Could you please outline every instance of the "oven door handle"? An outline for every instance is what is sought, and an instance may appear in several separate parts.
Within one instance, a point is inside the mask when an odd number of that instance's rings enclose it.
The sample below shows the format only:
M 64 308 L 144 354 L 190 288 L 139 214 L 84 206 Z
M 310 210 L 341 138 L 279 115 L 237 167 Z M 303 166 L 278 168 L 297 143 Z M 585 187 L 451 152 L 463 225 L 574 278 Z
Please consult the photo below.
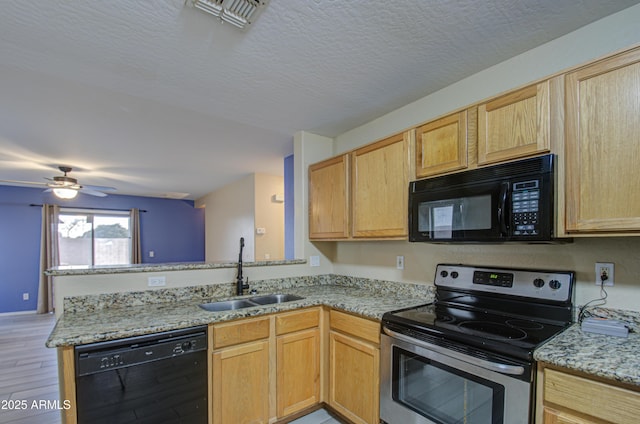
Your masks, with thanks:
M 525 371 L 525 367 L 493 362 L 463 354 L 458 352 L 435 345 L 402 334 L 383 327 L 384 333 L 391 337 L 404 341 L 441 354 L 447 356 L 493 371 L 510 375 L 523 375 Z

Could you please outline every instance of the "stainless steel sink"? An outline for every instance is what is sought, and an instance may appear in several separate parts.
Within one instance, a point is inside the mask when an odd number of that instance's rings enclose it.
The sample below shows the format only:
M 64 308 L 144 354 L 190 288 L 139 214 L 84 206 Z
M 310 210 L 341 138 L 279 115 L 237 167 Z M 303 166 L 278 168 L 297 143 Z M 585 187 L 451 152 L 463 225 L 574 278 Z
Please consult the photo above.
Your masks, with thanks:
M 269 294 L 271 295 L 258 296 L 250 298 L 251 301 L 256 303 L 260 305 L 274 304 L 304 299 L 303 297 L 295 295 L 289 294 Z
M 198 305 L 203 309 L 213 312 L 233 310 L 258 306 L 273 304 L 278 304 L 280 303 L 304 299 L 303 297 L 290 294 L 272 294 L 268 295 L 257 296 L 246 299 L 239 299 L 206 303 Z
M 214 312 L 221 311 L 233 310 L 251 307 L 257 306 L 257 304 L 250 301 L 246 299 L 239 299 L 237 300 L 233 300 L 214 302 L 202 304 L 198 305 L 202 308 L 208 311 Z

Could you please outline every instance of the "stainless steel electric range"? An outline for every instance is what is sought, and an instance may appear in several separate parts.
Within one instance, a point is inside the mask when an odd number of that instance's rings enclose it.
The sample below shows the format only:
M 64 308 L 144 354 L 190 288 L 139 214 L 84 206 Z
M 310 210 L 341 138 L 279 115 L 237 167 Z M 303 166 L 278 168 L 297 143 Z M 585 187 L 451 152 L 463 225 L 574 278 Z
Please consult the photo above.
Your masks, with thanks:
M 439 264 L 435 274 L 436 301 L 428 305 L 387 313 L 383 317 L 381 348 L 381 390 L 380 407 L 381 419 L 388 424 L 454 424 L 524 424 L 533 422 L 535 393 L 535 374 L 534 349 L 570 325 L 572 320 L 574 273 L 570 271 L 554 271 L 461 265 Z

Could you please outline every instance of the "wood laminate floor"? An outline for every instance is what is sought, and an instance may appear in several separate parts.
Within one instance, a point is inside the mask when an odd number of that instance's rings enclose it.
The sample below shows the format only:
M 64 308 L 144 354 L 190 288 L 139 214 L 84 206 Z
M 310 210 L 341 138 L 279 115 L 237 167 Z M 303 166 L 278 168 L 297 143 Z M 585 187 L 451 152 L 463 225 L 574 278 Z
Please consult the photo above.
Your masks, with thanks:
M 23 424 L 57 424 L 61 422 L 59 409 L 55 409 L 54 403 L 59 405 L 59 397 L 56 349 L 50 349 L 45 346 L 45 342 L 55 323 L 55 317 L 50 314 L 41 315 L 33 313 L 29 314 L 0 316 L 0 376 L 0 423 Z

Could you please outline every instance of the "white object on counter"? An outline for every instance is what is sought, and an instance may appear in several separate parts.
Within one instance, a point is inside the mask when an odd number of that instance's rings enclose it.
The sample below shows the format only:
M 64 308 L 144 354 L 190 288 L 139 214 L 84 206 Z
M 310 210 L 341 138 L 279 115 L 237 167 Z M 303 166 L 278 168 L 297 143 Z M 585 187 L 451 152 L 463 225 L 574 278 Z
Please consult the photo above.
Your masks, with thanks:
M 608 319 L 592 317 L 583 319 L 581 326 L 582 331 L 602 334 L 619 337 L 628 337 L 628 329 L 625 323 L 620 321 Z

